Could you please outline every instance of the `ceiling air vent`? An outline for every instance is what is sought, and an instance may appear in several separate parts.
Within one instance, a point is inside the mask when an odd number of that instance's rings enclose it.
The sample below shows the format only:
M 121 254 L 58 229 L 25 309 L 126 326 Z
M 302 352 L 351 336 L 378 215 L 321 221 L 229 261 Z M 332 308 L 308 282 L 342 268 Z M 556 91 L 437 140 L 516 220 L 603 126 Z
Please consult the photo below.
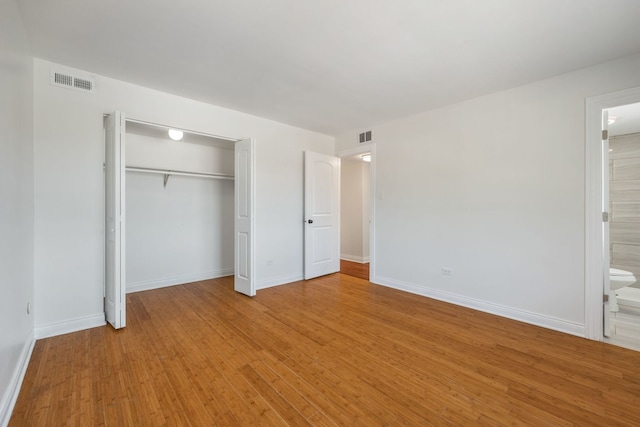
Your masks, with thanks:
M 93 92 L 95 84 L 93 79 L 87 78 L 83 78 L 67 73 L 63 73 L 56 71 L 51 71 L 50 78 L 50 84 L 55 86 L 66 87 L 64 88 L 74 89 L 86 92 Z
M 365 131 L 367 132 L 360 133 L 359 136 L 359 143 L 361 143 L 370 142 L 372 139 L 372 131 Z

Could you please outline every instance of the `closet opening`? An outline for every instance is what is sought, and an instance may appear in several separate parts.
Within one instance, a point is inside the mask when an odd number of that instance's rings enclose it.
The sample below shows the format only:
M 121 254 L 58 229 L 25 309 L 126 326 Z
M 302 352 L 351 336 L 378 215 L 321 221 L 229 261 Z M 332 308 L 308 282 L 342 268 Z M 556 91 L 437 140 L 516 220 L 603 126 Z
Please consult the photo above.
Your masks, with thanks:
M 253 272 L 254 141 L 228 138 L 126 118 L 120 111 L 105 117 L 105 316 L 116 329 L 126 326 L 126 293 L 141 291 L 233 275 L 235 291 L 251 296 L 255 295 Z
M 184 131 L 181 140 L 171 139 L 166 128 L 128 121 L 126 125 L 125 198 L 127 228 L 125 232 L 126 288 L 127 293 L 233 275 L 234 179 L 234 144 L 230 141 Z

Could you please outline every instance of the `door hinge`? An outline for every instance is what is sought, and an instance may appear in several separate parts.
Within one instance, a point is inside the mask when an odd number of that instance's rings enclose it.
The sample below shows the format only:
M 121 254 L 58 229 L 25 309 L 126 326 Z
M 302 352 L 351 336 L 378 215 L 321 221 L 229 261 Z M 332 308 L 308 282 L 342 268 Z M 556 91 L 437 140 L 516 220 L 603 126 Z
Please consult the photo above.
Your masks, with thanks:
M 609 213 L 607 212 L 602 212 L 602 221 L 605 222 L 609 222 Z
M 603 294 L 603 303 L 608 303 L 609 301 L 609 295 Z
M 608 130 L 602 130 L 602 140 L 606 140 L 609 139 L 608 134 Z

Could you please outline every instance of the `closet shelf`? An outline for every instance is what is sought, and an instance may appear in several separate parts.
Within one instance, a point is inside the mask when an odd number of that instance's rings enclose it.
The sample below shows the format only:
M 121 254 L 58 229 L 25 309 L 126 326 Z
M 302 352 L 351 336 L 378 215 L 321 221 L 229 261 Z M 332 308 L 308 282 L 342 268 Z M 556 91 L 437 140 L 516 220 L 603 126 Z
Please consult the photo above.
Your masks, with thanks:
M 166 187 L 169 176 L 173 175 L 180 176 L 185 176 L 206 178 L 215 179 L 229 180 L 233 180 L 236 178 L 232 175 L 213 173 L 202 173 L 185 171 L 161 169 L 140 167 L 131 166 L 127 166 L 125 171 L 148 173 L 160 174 L 164 175 L 164 186 Z

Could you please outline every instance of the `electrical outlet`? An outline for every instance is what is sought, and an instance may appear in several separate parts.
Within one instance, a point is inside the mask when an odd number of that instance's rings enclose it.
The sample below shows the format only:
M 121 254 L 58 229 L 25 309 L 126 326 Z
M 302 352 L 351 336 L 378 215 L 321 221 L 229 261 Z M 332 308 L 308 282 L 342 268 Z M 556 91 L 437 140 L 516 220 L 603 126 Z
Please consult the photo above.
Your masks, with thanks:
M 453 275 L 453 269 L 449 267 L 442 267 L 441 271 L 442 275 L 446 275 L 450 276 Z
M 266 262 L 266 265 L 271 265 L 273 264 L 273 260 L 269 259 L 271 260 L 267 260 Z

